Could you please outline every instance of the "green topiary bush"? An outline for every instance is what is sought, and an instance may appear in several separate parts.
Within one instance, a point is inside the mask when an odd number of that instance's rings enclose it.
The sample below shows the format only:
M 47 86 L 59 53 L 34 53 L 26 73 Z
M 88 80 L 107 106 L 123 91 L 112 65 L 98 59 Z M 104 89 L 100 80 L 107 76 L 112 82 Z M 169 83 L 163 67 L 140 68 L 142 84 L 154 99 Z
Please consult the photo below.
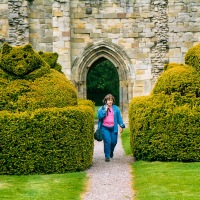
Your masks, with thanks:
M 191 66 L 195 68 L 197 71 L 198 72 L 200 73 L 200 44 L 199 44 L 195 46 L 190 49 L 189 50 L 186 54 L 185 57 L 185 62 L 186 64 Z
M 199 90 L 200 86 L 200 82 L 199 75 L 196 70 L 192 67 L 186 65 L 182 65 L 174 64 L 173 65 L 169 65 L 170 67 L 163 73 L 161 75 L 158 79 L 156 84 L 154 88 L 153 89 L 153 94 L 163 93 L 167 95 L 169 95 L 175 92 L 179 92 L 182 96 L 190 96 L 198 97 L 200 96 L 200 92 Z
M 75 106 L 71 107 L 59 108 L 39 109 L 31 113 L 26 112 L 22 113 L 10 113 L 6 111 L 0 111 L 0 130 L 1 128 L 0 139 L 1 143 L 0 150 L 0 174 L 38 174 L 61 173 L 84 170 L 89 167 L 92 163 L 94 140 L 94 113 L 93 109 L 87 106 Z
M 188 51 L 186 58 L 188 65 L 172 63 L 165 65 L 165 70 L 158 79 L 151 93 L 151 95 L 143 97 L 136 97 L 132 99 L 129 108 L 129 121 L 131 136 L 131 146 L 134 157 L 139 160 L 156 161 L 156 160 L 163 161 L 200 161 L 200 91 L 200 76 L 198 71 L 199 67 L 198 52 L 199 46 Z
M 142 97 L 133 98 L 130 104 L 129 115 L 129 121 L 131 136 L 131 146 L 133 155 L 137 160 L 156 161 L 200 161 L 200 98 L 193 99 L 180 96 L 177 92 L 171 95 L 159 94 Z
M 30 44 L 28 44 L 23 47 L 13 47 L 5 43 L 2 48 L 2 52 L 0 56 L 0 65 L 1 69 L 0 72 L 0 76 L 3 77 L 11 79 L 28 79 L 33 80 L 42 76 L 50 72 L 50 68 L 48 64 L 41 58 L 37 52 L 35 52 Z
M 48 63 L 44 61 L 40 55 L 32 49 L 31 45 L 26 45 L 23 47 L 13 47 L 4 43 L 0 57 L 0 94 L 1 98 L 0 103 L 0 139 L 1 143 L 0 148 L 0 174 L 27 174 L 50 173 L 62 173 L 70 171 L 77 171 L 86 169 L 92 164 L 94 133 L 94 111 L 91 102 L 83 103 L 78 105 L 77 92 L 75 88 L 65 75 L 51 68 Z M 54 58 L 52 58 L 52 65 Z
M 33 51 L 31 45 L 25 45 L 25 47 L 11 47 L 5 44 L 2 49 L 4 53 L 7 52 L 7 54 L 3 55 L 0 62 L 2 67 L 0 77 L 0 96 L 1 94 L 0 110 L 7 110 L 11 112 L 23 112 L 27 110 L 32 111 L 39 108 L 60 107 L 68 106 L 77 105 L 77 93 L 75 88 L 70 81 L 66 78 L 64 74 L 60 73 L 53 69 L 50 69 L 49 67 L 36 52 Z M 43 69 L 43 64 L 47 70 L 48 69 L 47 73 L 43 74 L 39 74 L 34 72 L 40 70 L 40 66 L 35 67 L 34 65 L 39 63 L 43 63 L 42 67 Z M 24 69 L 19 73 L 15 73 L 16 69 Z M 31 66 L 29 71 L 26 69 L 27 63 Z M 11 68 L 9 64 L 8 57 L 11 61 L 12 64 Z M 31 58 L 32 54 L 34 62 L 32 64 Z M 28 53 L 26 53 L 27 49 L 28 49 Z M 31 55 L 27 54 L 31 52 Z M 33 77 L 33 73 L 34 75 L 34 80 Z M 27 57 L 24 55 L 28 55 Z M 12 58 L 14 61 L 12 62 Z
M 57 64 L 58 57 L 58 53 L 44 52 L 40 51 L 38 52 L 40 56 L 44 59 L 44 61 L 48 63 L 50 67 L 60 72 L 62 72 L 61 69 L 62 71 L 62 67 L 58 62 Z
M 78 98 L 78 105 L 86 105 L 92 107 L 94 110 L 95 108 L 95 102 L 94 102 L 91 100 L 89 100 Z

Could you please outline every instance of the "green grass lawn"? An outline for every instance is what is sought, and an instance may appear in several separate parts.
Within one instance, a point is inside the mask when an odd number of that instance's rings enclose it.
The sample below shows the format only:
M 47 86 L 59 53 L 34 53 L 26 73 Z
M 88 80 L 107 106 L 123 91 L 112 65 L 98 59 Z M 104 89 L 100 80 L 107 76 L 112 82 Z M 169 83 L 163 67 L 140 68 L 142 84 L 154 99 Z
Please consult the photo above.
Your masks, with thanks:
M 190 163 L 168 162 L 152 162 L 136 161 L 133 165 L 133 188 L 136 194 L 136 198 L 133 200 L 200 200 L 200 163 Z M 84 193 L 88 178 L 85 172 L 78 172 L 76 173 L 57 174 L 45 175 L 30 175 L 16 176 L 0 175 L 0 200 L 80 200 L 80 196 Z M 122 134 L 122 143 L 127 155 L 131 155 L 130 142 L 130 132 L 128 128 L 125 128 Z
M 97 119 L 98 119 L 97 115 L 98 109 L 101 107 L 99 106 L 95 106 L 95 114 L 94 118 Z
M 148 162 L 138 161 L 133 164 L 134 184 L 134 188 L 136 191 L 136 195 L 138 200 L 151 200 L 149 199 L 158 200 L 200 200 L 200 163 L 189 163 L 167 162 Z
M 79 172 L 77 173 L 56 174 L 46 175 L 32 175 L 14 176 L 2 175 L 0 177 L 0 199 L 3 200 L 79 200 L 81 195 L 84 191 L 87 179 L 86 172 Z
M 126 155 L 131 155 L 132 151 L 131 153 L 130 142 L 130 132 L 129 128 L 125 128 L 122 133 L 121 135 L 122 141 L 122 145 L 125 151 Z
M 135 200 L 200 200 L 200 162 L 193 163 L 171 162 L 154 162 L 136 161 L 133 165 L 133 188 L 136 194 Z M 122 144 L 125 150 L 127 155 L 131 155 L 130 144 L 130 136 L 129 129 L 125 129 L 122 134 Z

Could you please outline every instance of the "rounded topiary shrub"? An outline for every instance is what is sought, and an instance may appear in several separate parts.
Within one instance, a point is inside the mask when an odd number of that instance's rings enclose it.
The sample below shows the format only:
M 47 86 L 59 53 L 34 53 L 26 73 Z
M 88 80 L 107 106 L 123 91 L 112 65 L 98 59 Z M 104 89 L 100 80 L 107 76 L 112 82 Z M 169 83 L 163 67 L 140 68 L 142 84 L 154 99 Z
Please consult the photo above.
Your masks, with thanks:
M 182 64 L 172 63 L 166 64 L 164 67 L 165 70 L 158 79 L 151 93 L 151 95 L 143 97 L 136 97 L 132 99 L 129 108 L 129 118 L 131 146 L 133 155 L 137 160 L 158 161 L 185 161 L 189 162 L 200 161 L 200 89 L 199 60 L 199 44 L 197 46 L 189 50 L 186 56 L 186 65 Z
M 152 93 L 154 94 L 163 93 L 167 95 L 169 95 L 175 92 L 177 92 L 181 94 L 181 96 L 186 96 L 193 97 L 191 96 L 198 97 L 199 97 L 200 93 L 199 89 L 200 87 L 200 82 L 199 75 L 195 69 L 191 67 L 186 65 L 171 64 L 167 66 L 166 71 L 164 71 L 158 79 L 154 88 L 153 89 Z
M 136 160 L 157 161 L 200 161 L 200 99 L 187 98 L 182 96 L 178 93 L 170 95 L 159 94 L 142 97 L 137 97 L 133 98 L 130 104 L 129 111 L 130 139 L 131 137 L 131 149 Z
M 185 63 L 193 67 L 200 73 L 200 44 L 197 45 L 189 49 L 190 50 L 186 53 L 185 58 Z
M 92 108 L 88 106 L 68 106 L 70 107 L 58 108 L 39 109 L 32 112 L 12 113 L 5 111 L 0 111 L 0 126 L 1 130 L 0 135 L 0 139 L 1 143 L 0 148 L 0 175 L 11 174 L 38 174 L 61 173 L 79 171 L 85 170 L 92 165 L 92 161 L 94 144 L 94 112 Z
M 46 61 L 28 44 L 22 47 L 12 47 L 5 43 L 2 48 L 2 53 L 0 56 L 0 115 L 0 174 L 19 174 L 60 173 L 84 170 L 89 167 L 92 163 L 94 139 L 94 110 L 92 107 L 92 102 L 82 102 L 82 104 L 78 104 L 76 89 L 63 73 L 58 72 L 56 69 L 57 54 L 48 53 L 46 57 Z
M 30 44 L 28 44 L 22 47 L 21 46 L 17 47 L 13 47 L 5 43 L 2 47 L 2 52 L 0 56 L 0 65 L 1 69 L 0 71 L 0 75 L 9 79 L 26 79 L 33 80 L 42 76 L 50 72 L 50 66 L 41 58 L 37 52 L 35 52 Z
M 1 97 L 0 110 L 7 110 L 13 112 L 19 111 L 34 110 L 40 108 L 59 107 L 63 107 L 68 106 L 77 105 L 77 93 L 75 88 L 65 75 L 53 69 L 50 69 L 49 65 L 34 51 L 30 45 L 25 45 L 25 47 L 12 47 L 6 44 L 2 47 L 2 54 L 0 62 L 1 69 L 0 74 L 0 93 Z
M 95 102 L 91 101 L 93 100 L 88 100 L 80 98 L 78 98 L 78 105 L 86 105 L 92 107 L 94 110 L 95 106 Z
M 47 52 L 40 51 L 38 52 L 40 56 L 44 59 L 44 61 L 48 63 L 50 67 L 60 72 L 62 72 L 61 69 L 62 71 L 62 67 L 58 62 L 57 64 L 58 57 L 58 53 L 55 53 Z

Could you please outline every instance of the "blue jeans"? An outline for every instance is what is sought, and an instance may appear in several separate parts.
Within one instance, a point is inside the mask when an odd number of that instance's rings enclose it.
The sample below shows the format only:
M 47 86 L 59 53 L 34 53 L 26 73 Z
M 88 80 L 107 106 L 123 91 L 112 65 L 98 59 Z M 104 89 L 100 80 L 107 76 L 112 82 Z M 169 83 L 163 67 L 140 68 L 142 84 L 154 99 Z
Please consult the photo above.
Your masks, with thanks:
M 104 153 L 106 158 L 110 158 L 110 154 L 114 152 L 114 149 L 117 143 L 118 135 L 118 133 L 114 133 L 114 127 L 111 128 L 109 127 L 102 126 L 103 137 L 104 145 Z

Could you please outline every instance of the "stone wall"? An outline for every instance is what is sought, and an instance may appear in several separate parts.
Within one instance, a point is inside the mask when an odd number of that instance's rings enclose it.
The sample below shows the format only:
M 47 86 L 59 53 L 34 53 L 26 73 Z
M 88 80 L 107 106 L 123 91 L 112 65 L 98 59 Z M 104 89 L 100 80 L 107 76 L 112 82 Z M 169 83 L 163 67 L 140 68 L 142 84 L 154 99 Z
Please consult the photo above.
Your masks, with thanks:
M 169 50 L 167 54 L 167 56 L 169 60 L 169 62 L 173 62 L 184 63 L 184 57 L 189 48 L 200 42 L 200 0 L 168 0 L 168 9 L 167 13 L 168 17 L 168 25 L 169 29 L 168 36 L 168 42 Z
M 9 39 L 8 33 L 9 35 L 8 30 L 8 26 L 9 28 L 8 21 L 8 4 L 7 0 L 0 0 L 0 46 L 8 37 Z
M 164 64 L 170 62 L 176 62 L 180 63 L 184 62 L 184 58 L 186 51 L 200 41 L 200 28 L 199 24 L 200 20 L 200 12 L 199 8 L 200 4 L 200 0 L 125 0 L 106 0 L 102 1 L 98 0 L 85 1 L 81 0 L 76 0 L 71 2 L 71 36 L 72 58 L 72 64 L 80 56 L 78 55 L 84 56 L 83 49 L 89 44 L 95 45 L 100 41 L 107 41 L 116 44 L 124 51 L 125 51 L 131 61 L 134 75 L 131 77 L 133 79 L 133 88 L 131 96 L 145 95 L 149 93 L 154 85 L 160 73 L 162 73 Z
M 52 4 L 53 0 L 32 0 L 34 1 L 30 1 L 28 6 L 29 8 L 29 28 L 30 36 L 29 41 L 32 45 L 34 49 L 43 51 L 52 52 L 53 50 L 53 29 L 52 24 L 53 20 L 52 11 Z
M 0 1 L 0 14 L 0 41 L 1 43 L 5 41 L 9 42 L 10 44 L 17 45 L 22 45 L 29 42 L 29 29 L 28 14 L 28 10 L 27 1 L 21 0 L 15 1 L 17 0 L 11 0 L 7 1 L 4 0 Z
M 120 96 L 123 101 L 122 104 L 127 104 L 132 97 L 136 96 L 149 94 L 158 77 L 163 70 L 164 63 L 171 62 L 176 62 L 180 63 L 184 62 L 184 58 L 186 51 L 200 41 L 200 0 L 28 0 L 0 0 L 0 46 L 5 40 L 13 45 L 20 45 L 30 42 L 37 51 L 59 52 L 59 62 L 63 67 L 63 72 L 73 81 L 77 88 L 81 97 L 85 97 L 86 93 L 86 78 L 88 70 L 97 59 L 104 57 L 113 62 L 119 74 L 120 82 Z
M 71 23 L 70 18 L 71 14 L 70 13 L 70 0 L 57 0 L 53 2 L 52 10 L 53 20 L 52 24 L 53 28 L 53 51 L 58 53 L 59 54 L 59 58 L 58 62 L 63 66 L 63 71 L 66 75 L 67 77 L 71 79 L 71 55 L 72 53 L 71 44 L 70 23 Z

